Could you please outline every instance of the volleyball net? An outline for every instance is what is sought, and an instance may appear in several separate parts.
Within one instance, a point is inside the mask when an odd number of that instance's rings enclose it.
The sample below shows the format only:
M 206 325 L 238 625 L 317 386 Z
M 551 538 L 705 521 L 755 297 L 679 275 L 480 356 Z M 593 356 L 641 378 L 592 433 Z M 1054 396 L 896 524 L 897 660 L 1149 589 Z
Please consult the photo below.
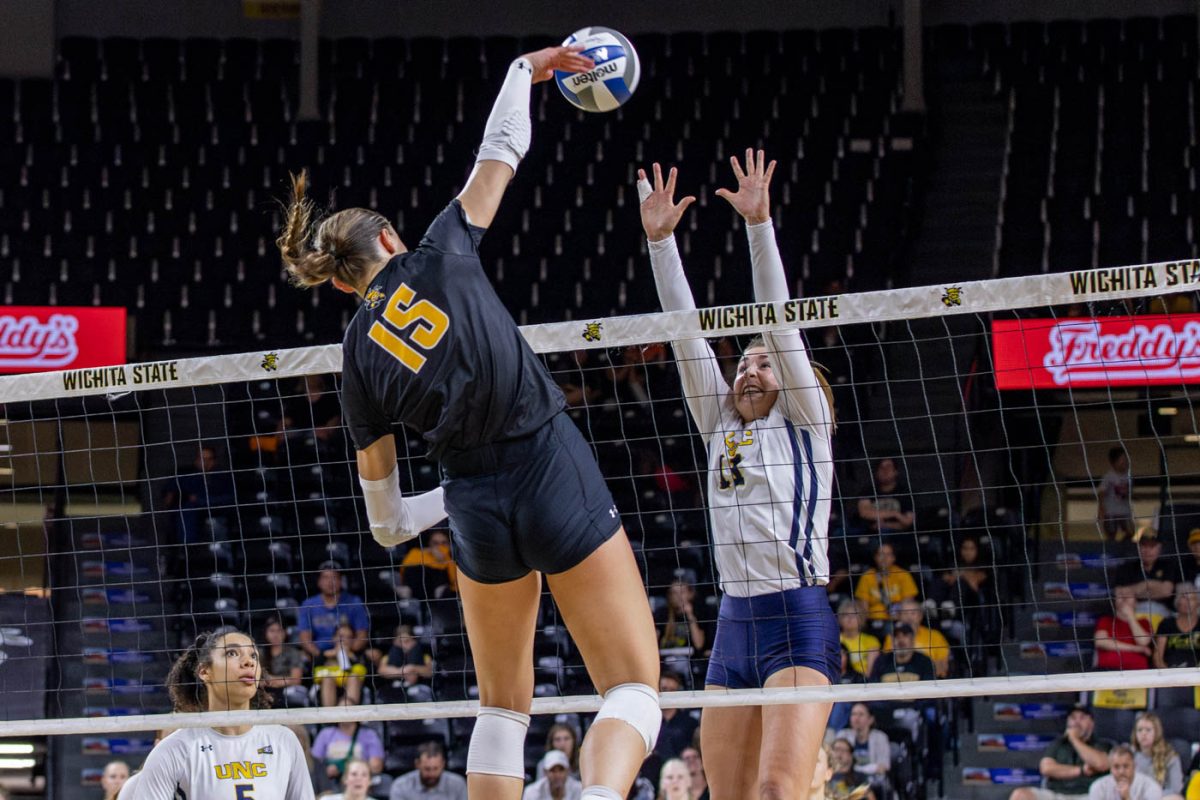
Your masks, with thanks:
M 1151 631 L 1175 614 L 1174 604 L 1200 566 L 1200 438 L 1192 387 L 1200 378 L 1200 261 L 1186 261 L 529 326 L 522 330 L 568 397 L 571 417 L 594 448 L 634 546 L 655 618 L 667 684 L 664 708 L 824 700 L 916 703 L 954 697 L 1120 690 L 1112 703 L 1199 705 L 1196 637 L 1176 637 L 1165 653 L 1098 649 L 1096 630 L 1114 631 L 1119 586 L 1135 586 L 1137 615 Z M 384 550 L 370 538 L 339 408 L 340 346 L 328 345 L 0 378 L 4 528 L 15 545 L 2 556 L 0 675 L 9 735 L 113 733 L 216 723 L 211 715 L 171 715 L 164 680 L 173 658 L 201 631 L 234 624 L 268 647 L 267 625 L 278 620 L 289 648 L 297 641 L 305 601 L 320 596 L 322 575 L 362 602 L 362 612 L 339 610 L 345 641 L 271 682 L 276 708 L 246 718 L 304 724 L 349 719 L 413 722 L 390 733 L 407 742 L 426 736 L 454 743 L 461 730 L 436 720 L 471 716 L 478 694 L 455 587 L 452 550 L 432 530 L 407 546 Z M 705 337 L 731 380 L 744 345 L 755 332 L 802 328 L 811 356 L 829 374 L 839 422 L 834 444 L 836 491 L 830 528 L 831 605 L 839 611 L 849 662 L 844 686 L 701 693 L 720 597 L 705 502 L 706 456 L 688 413 L 669 341 Z M 540 608 L 535 646 L 536 715 L 588 714 L 600 703 L 549 594 Z M 436 487 L 439 476 L 418 435 L 396 428 L 403 493 Z M 907 665 L 902 626 L 912 627 L 917 654 L 931 656 L 932 676 Z M 263 649 L 268 670 L 293 663 Z M 361 706 L 326 705 L 352 691 Z M 1109 462 L 1119 448 L 1129 467 Z

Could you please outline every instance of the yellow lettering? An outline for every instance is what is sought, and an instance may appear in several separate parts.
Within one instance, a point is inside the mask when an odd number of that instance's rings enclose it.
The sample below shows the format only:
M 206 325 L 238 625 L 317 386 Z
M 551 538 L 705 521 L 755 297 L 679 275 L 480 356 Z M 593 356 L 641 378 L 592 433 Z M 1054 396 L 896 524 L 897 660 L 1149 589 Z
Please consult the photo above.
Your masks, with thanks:
M 226 780 L 231 778 L 230 770 L 230 765 L 226 764 L 222 764 L 218 765 L 215 765 L 216 776 L 218 780 Z
M 415 374 L 425 365 L 426 358 L 400 337 L 399 333 L 416 324 L 409 337 L 421 349 L 430 350 L 441 341 L 449 327 L 449 316 L 441 309 L 424 298 L 413 304 L 415 292 L 403 282 L 392 295 L 383 313 L 383 319 L 388 325 L 378 321 L 371 326 L 367 335 Z

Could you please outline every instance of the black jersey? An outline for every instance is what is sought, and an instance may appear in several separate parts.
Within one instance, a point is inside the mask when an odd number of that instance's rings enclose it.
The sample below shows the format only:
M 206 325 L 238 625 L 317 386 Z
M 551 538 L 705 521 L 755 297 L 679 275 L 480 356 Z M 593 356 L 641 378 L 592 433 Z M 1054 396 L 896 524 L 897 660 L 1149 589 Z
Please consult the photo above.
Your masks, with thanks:
M 371 284 L 344 337 L 342 405 L 346 424 L 356 448 L 362 449 L 389 432 L 397 421 L 421 433 L 429 445 L 429 456 L 437 461 L 447 451 L 461 451 L 534 433 L 566 405 L 562 394 L 529 346 L 483 272 L 476 248 L 485 230 L 469 224 L 460 203 L 456 199 L 438 215 L 415 250 L 392 258 Z

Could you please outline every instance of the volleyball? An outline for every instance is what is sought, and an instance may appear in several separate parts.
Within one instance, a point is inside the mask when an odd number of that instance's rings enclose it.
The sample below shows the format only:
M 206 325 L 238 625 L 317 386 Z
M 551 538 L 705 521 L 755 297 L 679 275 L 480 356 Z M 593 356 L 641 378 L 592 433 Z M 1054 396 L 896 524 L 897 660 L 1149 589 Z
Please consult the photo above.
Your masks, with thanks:
M 591 26 L 577 31 L 564 41 L 564 45 L 583 44 L 583 53 L 595 61 L 595 69 L 582 73 L 555 72 L 555 80 L 564 97 L 577 108 L 591 112 L 602 112 L 614 110 L 628 101 L 637 87 L 640 77 L 640 62 L 634 47 L 624 35 L 610 28 Z

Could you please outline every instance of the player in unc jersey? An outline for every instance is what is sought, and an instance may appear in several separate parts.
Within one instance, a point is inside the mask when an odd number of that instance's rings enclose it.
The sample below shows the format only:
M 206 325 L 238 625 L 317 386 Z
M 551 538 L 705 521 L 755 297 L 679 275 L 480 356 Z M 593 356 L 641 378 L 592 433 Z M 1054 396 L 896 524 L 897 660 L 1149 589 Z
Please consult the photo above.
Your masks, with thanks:
M 314 793 L 304 753 L 294 733 L 282 725 L 241 726 L 179 729 L 157 744 L 147 758 L 131 795 L 132 800 L 174 800 L 177 790 L 188 799 L 216 800 L 312 800 Z M 193 645 L 175 662 L 166 681 L 176 712 L 239 711 L 269 706 L 270 699 L 261 684 L 261 668 L 256 645 L 250 637 L 229 627 L 199 636 Z
M 723 593 L 705 688 L 710 690 L 831 684 L 840 670 L 838 628 L 823 586 L 828 582 L 827 529 L 831 498 L 833 413 L 826 386 L 813 369 L 798 331 L 785 331 L 757 337 L 743 353 L 732 388 L 726 383 L 714 354 L 702 339 L 673 342 L 687 402 L 708 451 L 708 495 L 714 555 Z M 831 706 L 827 703 L 705 709 L 700 725 L 706 772 L 714 799 L 768 800 L 799 797 L 809 786 Z M 768 188 L 776 162 L 764 166 L 764 153 L 747 150 L 745 171 L 735 158 L 731 159 L 739 189 L 718 191 L 746 221 L 756 301 L 787 301 L 786 280 L 770 220 Z M 693 197 L 674 202 L 676 170 L 672 168 L 665 186 L 659 164 L 653 164 L 653 187 L 639 169 L 641 211 L 659 296 L 665 311 L 696 308 L 672 233 Z
M 534 681 L 533 644 L 543 573 L 604 702 L 581 747 L 582 800 L 622 800 L 657 737 L 661 716 L 657 695 L 658 651 L 648 600 L 618 514 L 588 445 L 564 411 L 564 398 L 500 301 L 482 269 L 477 248 L 530 141 L 530 84 L 550 79 L 555 69 L 578 72 L 593 66 L 577 47 L 554 47 L 528 54 L 512 62 L 487 123 L 477 160 L 462 192 L 440 214 L 411 252 L 385 217 L 365 209 L 345 209 L 313 225 L 302 176 L 296 181 L 287 226 L 277 242 L 294 283 L 312 287 L 328 281 L 362 299 L 343 341 L 342 410 L 354 445 L 372 535 L 385 547 L 404 542 L 448 512 L 466 625 L 479 687 L 480 709 L 467 757 L 468 790 L 472 798 L 515 800 L 523 793 L 525 741 Z M 401 498 L 393 426 L 399 422 L 422 434 L 442 474 L 441 489 L 416 498 Z

